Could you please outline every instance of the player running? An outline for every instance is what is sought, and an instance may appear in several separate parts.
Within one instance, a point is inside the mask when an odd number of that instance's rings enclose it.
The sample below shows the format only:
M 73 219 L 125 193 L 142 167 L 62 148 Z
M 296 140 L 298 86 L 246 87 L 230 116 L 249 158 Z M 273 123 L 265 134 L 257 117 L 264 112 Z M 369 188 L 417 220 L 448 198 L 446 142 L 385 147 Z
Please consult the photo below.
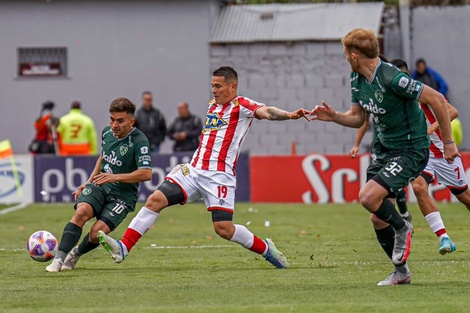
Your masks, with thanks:
M 252 233 L 244 225 L 233 224 L 234 205 L 236 182 L 235 169 L 241 146 L 254 119 L 283 120 L 304 118 L 310 111 L 303 109 L 299 109 L 293 112 L 289 112 L 273 107 L 269 107 L 242 96 L 237 96 L 238 77 L 237 73 L 232 67 L 221 67 L 213 72 L 211 83 L 212 91 L 214 98 L 209 103 L 205 126 L 201 134 L 199 147 L 195 152 L 190 163 L 176 166 L 169 174 L 158 188 L 147 200 L 145 205 L 131 222 L 122 239 L 115 240 L 100 231 L 98 235 L 100 242 L 117 263 L 122 262 L 131 249 L 154 223 L 162 210 L 167 207 L 177 204 L 183 204 L 202 198 L 207 208 L 212 214 L 212 219 L 215 232 L 224 239 L 235 242 L 252 251 L 261 255 L 274 266 L 278 268 L 285 268 L 289 265 L 287 260 L 270 239 L 262 240 Z
M 404 189 L 402 189 L 396 194 L 396 198 L 388 198 L 392 201 L 395 201 L 398 207 L 400 213 L 403 218 L 409 222 L 412 220 L 412 216 L 408 209 L 406 201 L 406 193 Z M 358 153 L 360 145 L 367 129 L 368 129 L 370 122 L 370 117 L 369 115 L 373 116 L 373 113 L 366 115 L 364 123 L 358 130 L 356 134 L 355 142 L 349 153 L 352 158 L 356 157 Z M 378 139 L 377 135 L 379 131 L 378 131 L 374 125 L 373 138 L 371 145 L 371 163 L 375 162 L 376 156 L 376 152 L 375 145 Z M 367 179 L 368 180 L 375 175 L 373 171 Z
M 439 129 L 439 124 L 431 107 L 428 105 L 420 103 L 421 108 L 425 113 L 429 136 L 431 140 L 430 149 L 430 156 L 426 167 L 418 178 L 412 182 L 413 190 L 417 198 L 418 204 L 422 213 L 433 232 L 438 236 L 440 242 L 438 251 L 442 255 L 456 251 L 456 246 L 448 235 L 439 211 L 435 203 L 428 192 L 429 184 L 435 180 L 449 188 L 453 195 L 470 210 L 470 193 L 464 168 L 460 156 L 456 156 L 453 163 L 449 163 L 444 157 L 444 145 L 441 132 Z M 408 74 L 408 67 L 406 61 L 399 59 L 395 59 L 390 62 L 404 72 Z M 452 120 L 458 117 L 458 112 L 452 105 L 447 102 L 450 119 Z
M 118 98 L 113 100 L 109 107 L 110 117 L 110 125 L 102 131 L 102 152 L 89 179 L 74 192 L 75 200 L 75 213 L 64 229 L 57 253 L 52 263 L 46 267 L 46 272 L 58 272 L 62 270 L 70 270 L 74 269 L 80 257 L 99 246 L 97 235 L 98 231 L 105 233 L 111 232 L 124 220 L 128 213 L 134 211 L 136 202 L 139 183 L 151 179 L 152 171 L 151 157 L 149 153 L 149 143 L 145 135 L 139 130 L 133 127 L 134 121 L 135 105 L 129 100 L 125 98 Z M 82 233 L 82 229 L 87 221 L 91 220 L 95 216 L 97 220 L 77 248 L 72 249 L 78 242 Z
M 374 31 L 362 28 L 351 30 L 342 40 L 344 54 L 351 67 L 351 108 L 345 113 L 337 112 L 324 101 L 321 107 L 317 105 L 311 113 L 314 120 L 331 121 L 344 126 L 358 128 L 363 125 L 366 113 L 374 113 L 373 122 L 379 132 L 376 147 L 376 160 L 369 167 L 367 172 L 376 174 L 359 191 L 359 202 L 372 214 L 371 219 L 376 229 L 381 231 L 377 235 L 384 251 L 396 267 L 389 276 L 377 284 L 381 286 L 407 284 L 411 282 L 411 273 L 406 262 L 410 252 L 412 225 L 401 217 L 392 203 L 387 197 L 401 190 L 417 177 L 426 166 L 429 155 L 429 142 L 424 114 L 416 100 L 431 105 L 439 123 L 444 144 L 444 157 L 451 163 L 459 153 L 452 139 L 449 117 L 444 96 L 431 88 L 413 79 L 390 64 L 382 62 L 378 57 L 379 52 L 378 41 Z

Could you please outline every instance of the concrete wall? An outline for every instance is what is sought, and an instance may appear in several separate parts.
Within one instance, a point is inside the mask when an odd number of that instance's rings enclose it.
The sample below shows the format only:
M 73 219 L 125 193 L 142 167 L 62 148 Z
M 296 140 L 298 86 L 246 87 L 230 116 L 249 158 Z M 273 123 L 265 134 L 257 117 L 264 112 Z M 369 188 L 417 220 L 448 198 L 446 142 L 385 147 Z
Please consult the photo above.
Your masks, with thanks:
M 470 90 L 469 76 L 470 72 L 470 63 L 468 59 L 468 53 L 470 49 L 470 5 L 465 6 L 431 7 L 419 7 L 412 10 L 411 19 L 411 60 L 407 60 L 413 69 L 416 58 L 425 57 L 429 66 L 438 71 L 442 75 L 449 85 L 448 99 L 459 111 L 465 134 L 461 150 L 470 150 L 470 112 L 469 108 Z
M 288 45 L 284 43 L 267 43 L 216 45 L 212 45 L 210 49 L 210 61 L 212 70 L 223 64 L 233 65 L 237 70 L 239 75 L 239 94 L 267 104 L 290 110 L 302 107 L 311 110 L 323 100 L 341 112 L 350 108 L 349 78 L 350 68 L 344 57 L 341 42 L 299 42 Z M 248 150 L 253 154 L 291 154 L 291 142 L 296 141 L 298 154 L 305 154 L 313 152 L 335 154 L 348 153 L 354 142 L 356 130 L 340 126 L 336 124 L 314 121 L 309 123 L 305 120 L 280 122 L 256 121 L 244 145 L 244 149 Z M 368 133 L 363 141 L 369 143 L 371 139 Z
M 218 12 L 219 1 L 163 0 L 108 1 L 102 0 L 88 1 L 56 0 L 44 1 L 0 1 L 0 139 L 11 139 L 16 153 L 25 152 L 30 141 L 34 134 L 33 121 L 37 118 L 42 101 L 51 100 L 56 102 L 56 114 L 61 115 L 67 113 L 73 100 L 81 100 L 85 111 L 94 119 L 99 131 L 109 123 L 108 106 L 115 97 L 126 96 L 140 105 L 141 91 L 146 90 L 154 91 L 155 105 L 161 108 L 169 123 L 176 115 L 176 103 L 184 100 L 189 102 L 192 110 L 201 116 L 205 113 L 210 96 L 208 44 L 211 25 Z M 68 51 L 68 74 L 66 78 L 17 78 L 17 47 L 48 47 L 65 46 Z M 170 151 L 171 142 L 167 141 L 162 151 Z

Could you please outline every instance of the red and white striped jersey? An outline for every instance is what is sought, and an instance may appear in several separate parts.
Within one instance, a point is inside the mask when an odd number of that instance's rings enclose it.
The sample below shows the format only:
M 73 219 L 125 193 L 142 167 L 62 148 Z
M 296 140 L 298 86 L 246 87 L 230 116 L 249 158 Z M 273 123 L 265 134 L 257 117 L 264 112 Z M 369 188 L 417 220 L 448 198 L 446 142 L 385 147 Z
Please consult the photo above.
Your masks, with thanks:
M 265 105 L 254 101 L 246 97 L 238 96 L 228 103 L 223 105 L 218 104 L 213 100 L 209 101 L 209 106 L 204 127 L 201 134 L 199 146 L 192 158 L 191 165 L 196 168 L 206 170 L 224 172 L 235 175 L 235 168 L 242 144 L 255 117 L 255 113 L 257 109 Z
M 431 141 L 430 146 L 430 158 L 444 158 L 444 146 L 439 128 L 435 132 L 429 135 Z M 420 108 L 424 111 L 426 118 L 426 122 L 428 127 L 433 124 L 437 120 L 431 107 L 426 104 L 420 103 Z

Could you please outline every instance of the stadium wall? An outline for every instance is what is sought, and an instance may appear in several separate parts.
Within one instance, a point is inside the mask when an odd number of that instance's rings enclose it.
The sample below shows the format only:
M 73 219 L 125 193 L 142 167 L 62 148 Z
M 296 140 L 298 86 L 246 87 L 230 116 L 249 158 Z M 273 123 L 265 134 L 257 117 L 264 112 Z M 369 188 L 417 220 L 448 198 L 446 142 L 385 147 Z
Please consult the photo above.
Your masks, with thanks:
M 409 60 L 410 65 L 413 69 L 415 60 L 422 57 L 426 59 L 428 65 L 439 72 L 447 82 L 449 86 L 448 99 L 459 111 L 459 118 L 462 122 L 465 135 L 461 146 L 461 150 L 470 150 L 470 110 L 468 110 L 468 99 L 470 99 L 470 86 L 469 81 L 470 65 L 467 54 L 470 49 L 470 5 L 463 6 L 434 6 L 416 7 L 411 12 L 411 60 Z
M 144 0 L 122 1 L 101 0 L 91 1 L 66 0 L 54 1 L 0 0 L 0 69 L 1 112 L 0 117 L 0 139 L 10 139 L 16 153 L 25 153 L 34 134 L 33 123 L 38 116 L 42 101 L 51 100 L 56 103 L 55 113 L 60 116 L 68 112 L 72 101 L 77 100 L 82 102 L 84 112 L 93 118 L 99 131 L 109 123 L 108 107 L 111 100 L 121 95 L 129 98 L 139 105 L 142 91 L 147 90 L 154 92 L 154 104 L 163 111 L 169 124 L 177 114 L 176 105 L 181 101 L 188 101 L 193 112 L 201 116 L 205 114 L 210 97 L 208 44 L 211 26 L 218 13 L 220 1 L 216 0 L 193 1 L 189 0 Z M 17 76 L 17 49 L 27 47 L 67 47 L 67 72 L 66 77 L 22 78 Z M 167 140 L 161 150 L 171 152 L 171 142 Z

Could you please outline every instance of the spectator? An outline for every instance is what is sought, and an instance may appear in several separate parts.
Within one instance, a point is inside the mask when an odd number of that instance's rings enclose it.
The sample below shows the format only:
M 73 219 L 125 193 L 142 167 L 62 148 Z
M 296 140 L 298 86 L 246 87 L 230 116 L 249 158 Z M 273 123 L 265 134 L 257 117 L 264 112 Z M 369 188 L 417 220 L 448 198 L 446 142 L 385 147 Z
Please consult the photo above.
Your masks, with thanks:
M 136 126 L 146 135 L 148 139 L 150 144 L 150 148 L 152 153 L 158 153 L 160 150 L 160 144 L 164 141 L 166 134 L 166 123 L 164 117 L 160 111 L 156 108 L 154 108 L 152 103 L 153 99 L 152 93 L 148 91 L 144 91 L 142 95 L 142 106 L 136 112 L 135 116 L 136 122 Z
M 452 137 L 453 141 L 454 140 L 457 147 L 459 147 L 463 139 L 463 128 L 461 122 L 458 118 L 456 118 L 451 121 Z
M 190 113 L 188 103 L 186 102 L 182 102 L 178 104 L 178 115 L 170 126 L 168 135 L 171 139 L 175 141 L 173 148 L 173 152 L 190 151 L 195 151 L 199 144 L 199 137 L 201 133 L 203 127 L 202 122 L 200 118 Z
M 55 146 L 55 142 L 57 138 L 56 133 L 56 128 L 58 123 L 58 119 L 54 116 L 53 111 L 55 104 L 51 101 L 47 101 L 42 104 L 42 106 L 39 117 L 35 121 L 34 125 L 36 133 L 34 138 L 29 147 L 29 151 L 35 154 L 54 154 L 56 151 Z
M 418 80 L 427 85 L 440 92 L 447 98 L 447 94 L 448 88 L 447 84 L 441 75 L 437 72 L 431 68 L 427 66 L 426 61 L 421 58 L 416 61 L 416 70 L 412 74 L 412 78 Z
M 59 148 L 60 155 L 68 156 L 69 155 L 93 155 L 97 154 L 97 136 L 95 126 L 92 119 L 81 111 L 81 103 L 77 101 L 73 101 L 70 112 L 60 118 L 60 122 L 57 131 L 60 135 Z

